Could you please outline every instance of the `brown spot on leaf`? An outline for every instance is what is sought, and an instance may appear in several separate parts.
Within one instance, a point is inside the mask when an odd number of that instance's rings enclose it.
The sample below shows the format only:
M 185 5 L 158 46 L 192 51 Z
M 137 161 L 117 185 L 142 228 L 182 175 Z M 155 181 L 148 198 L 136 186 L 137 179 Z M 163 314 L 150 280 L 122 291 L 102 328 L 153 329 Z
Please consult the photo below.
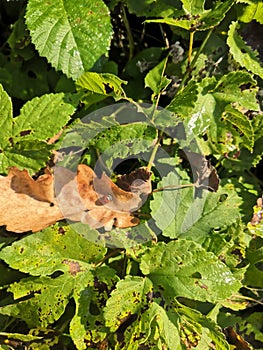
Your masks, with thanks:
M 31 130 L 25 130 L 20 132 L 20 136 L 24 136 L 28 135 L 33 131 Z
M 74 276 L 81 271 L 81 269 L 79 263 L 77 262 L 66 260 L 64 260 L 63 263 L 69 266 L 69 270 L 70 274 Z

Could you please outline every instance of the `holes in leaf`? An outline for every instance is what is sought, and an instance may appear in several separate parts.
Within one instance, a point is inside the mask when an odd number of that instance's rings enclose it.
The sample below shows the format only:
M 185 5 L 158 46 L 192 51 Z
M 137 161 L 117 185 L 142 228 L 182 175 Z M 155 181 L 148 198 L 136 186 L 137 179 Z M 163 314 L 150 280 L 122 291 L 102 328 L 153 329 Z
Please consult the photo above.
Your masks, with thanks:
M 223 202 L 227 200 L 226 199 L 228 198 L 228 195 L 226 194 L 222 194 L 221 196 L 220 194 L 219 202 Z
M 103 83 L 105 90 L 106 93 L 109 94 L 113 92 L 114 90 L 109 84 Z
M 202 278 L 201 274 L 198 272 L 196 272 L 192 274 L 191 277 L 195 278 L 200 279 Z
M 25 130 L 20 132 L 20 136 L 24 136 L 28 135 L 33 131 L 31 130 Z

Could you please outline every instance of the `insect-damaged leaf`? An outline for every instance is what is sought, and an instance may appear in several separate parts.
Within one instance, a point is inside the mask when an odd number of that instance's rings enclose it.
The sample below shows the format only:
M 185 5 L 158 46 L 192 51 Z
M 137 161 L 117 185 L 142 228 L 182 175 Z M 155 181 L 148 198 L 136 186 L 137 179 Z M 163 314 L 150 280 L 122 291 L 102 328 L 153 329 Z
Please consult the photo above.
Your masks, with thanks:
M 81 271 L 87 267 L 89 263 L 98 261 L 103 258 L 106 250 L 102 245 L 95 244 L 84 238 L 69 226 L 62 227 L 57 224 L 33 235 L 29 235 L 7 247 L 1 250 L 0 254 L 0 258 L 4 260 L 10 267 L 25 273 L 29 273 L 34 276 L 45 275 L 50 275 L 57 271 L 62 271 L 69 274 L 74 277 Z
M 226 299 L 239 290 L 241 284 L 234 276 L 228 267 L 222 262 L 211 252 L 206 252 L 202 246 L 190 241 L 182 240 L 172 241 L 167 244 L 160 242 L 147 253 L 143 257 L 141 263 L 141 271 L 150 278 L 156 288 L 162 291 L 165 296 L 169 298 L 173 298 L 177 296 L 188 298 L 201 301 L 215 302 Z

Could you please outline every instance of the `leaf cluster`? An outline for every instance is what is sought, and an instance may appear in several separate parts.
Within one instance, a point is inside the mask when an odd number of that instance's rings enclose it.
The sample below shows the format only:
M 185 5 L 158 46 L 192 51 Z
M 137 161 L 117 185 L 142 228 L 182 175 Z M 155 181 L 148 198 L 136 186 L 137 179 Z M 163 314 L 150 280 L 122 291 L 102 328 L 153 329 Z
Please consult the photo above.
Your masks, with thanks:
M 87 223 L 62 221 L 35 233 L 27 232 L 18 235 L 1 228 L 0 243 L 0 285 L 1 291 L 0 314 L 0 349 L 102 349 L 219 350 L 262 348 L 262 292 L 263 284 L 262 255 L 263 223 L 262 187 L 263 128 L 262 109 L 263 74 L 262 31 L 263 6 L 259 0 L 196 1 L 182 0 L 79 0 L 26 1 L 1 1 L 0 7 L 0 173 L 5 176 L 11 166 L 26 171 L 35 178 L 39 178 L 46 166 L 59 165 L 75 170 L 79 161 L 108 174 L 117 182 L 118 176 L 143 166 L 152 171 L 153 191 L 136 214 L 141 219 L 138 226 L 107 231 L 92 229 Z M 203 168 L 195 173 L 197 166 L 187 159 L 188 152 L 200 155 L 191 161 L 202 160 Z M 219 189 L 209 185 L 210 171 L 220 177 Z

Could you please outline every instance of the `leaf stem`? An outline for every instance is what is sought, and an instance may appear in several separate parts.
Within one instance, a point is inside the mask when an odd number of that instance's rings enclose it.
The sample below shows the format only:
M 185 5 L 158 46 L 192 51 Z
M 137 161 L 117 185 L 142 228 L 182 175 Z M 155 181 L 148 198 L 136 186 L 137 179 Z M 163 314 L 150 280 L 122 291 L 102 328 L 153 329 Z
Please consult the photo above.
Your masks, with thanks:
M 191 184 L 175 185 L 169 185 L 156 189 L 153 190 L 152 193 L 158 192 L 162 191 L 166 189 L 180 189 L 190 187 L 194 187 L 197 185 L 194 183 L 189 183 Z
M 211 28 L 198 50 L 195 55 L 192 61 L 189 65 L 183 78 L 177 91 L 177 93 L 184 87 L 185 83 L 189 77 L 190 73 L 191 74 L 193 67 L 194 67 L 199 56 L 203 50 L 209 39 L 212 33 L 214 28 Z M 188 54 L 188 63 L 189 61 L 189 53 Z M 190 34 L 190 40 L 191 42 L 191 32 Z M 189 50 L 190 52 L 190 43 L 189 44 Z
M 133 57 L 134 53 L 134 42 L 131 30 L 127 16 L 125 8 L 125 6 L 122 6 L 123 20 L 126 29 L 127 35 L 127 36 L 129 44 L 129 59 L 130 61 Z
M 194 31 L 190 31 L 189 47 L 188 54 L 188 68 L 190 67 L 192 55 L 193 46 L 194 36 L 195 32 Z
M 158 139 L 154 147 L 149 160 L 148 162 L 147 169 L 150 170 L 151 170 L 152 166 L 153 166 L 155 157 L 157 153 L 158 149 L 160 145 L 160 141 L 163 135 L 163 131 L 159 131 L 158 129 Z

